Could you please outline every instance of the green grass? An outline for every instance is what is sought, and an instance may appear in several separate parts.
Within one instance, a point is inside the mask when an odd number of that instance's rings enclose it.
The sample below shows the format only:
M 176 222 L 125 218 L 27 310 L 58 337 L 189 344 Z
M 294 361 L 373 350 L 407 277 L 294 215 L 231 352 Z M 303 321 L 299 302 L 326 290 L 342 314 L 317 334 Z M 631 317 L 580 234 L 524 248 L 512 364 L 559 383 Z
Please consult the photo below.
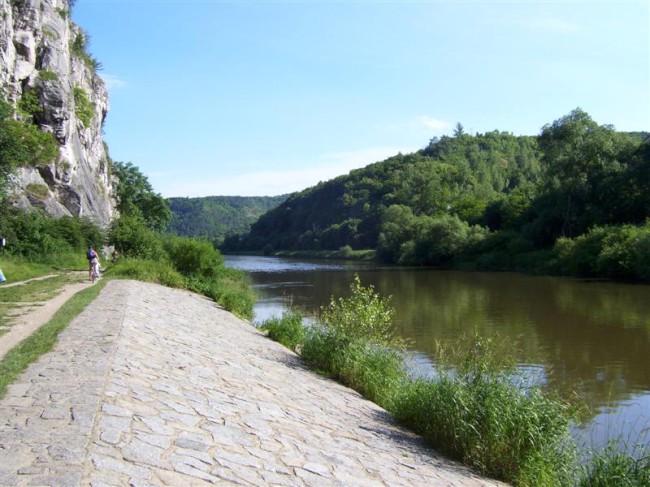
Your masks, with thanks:
M 21 285 L 6 287 L 0 287 L 0 302 L 37 302 L 49 299 L 56 295 L 64 285 L 68 284 L 75 280 L 66 274 L 60 274 L 46 279 L 31 281 Z
M 58 274 L 62 272 L 77 270 L 88 270 L 88 264 L 85 257 L 85 252 L 61 252 L 29 257 L 9 254 L 2 255 L 0 259 L 0 266 L 7 280 L 6 284 L 43 276 L 51 274 Z M 0 283 L 0 290 L 4 286 Z
M 409 382 L 401 389 L 391 411 L 398 420 L 420 435 L 436 449 L 486 475 L 518 485 L 566 485 L 571 476 L 571 469 L 574 461 L 572 448 L 568 447 L 571 416 L 567 406 L 535 389 L 525 393 L 511 384 L 507 376 L 498 374 L 466 376 L 442 372 L 436 380 L 428 382 L 422 381 Z
M 614 444 L 610 444 L 609 446 L 597 453 L 591 461 L 583 467 L 583 474 L 578 485 L 582 487 L 623 487 L 650 486 L 650 451 L 647 447 L 644 451 L 639 452 L 638 458 L 632 455 L 619 452 Z
M 171 262 L 167 261 L 130 258 L 119 258 L 116 264 L 112 265 L 108 273 L 113 277 L 119 277 L 157 283 L 168 287 L 186 289 L 206 296 L 214 300 L 227 310 L 244 319 L 248 319 L 252 317 L 254 303 L 256 298 L 248 283 L 244 280 L 242 272 L 220 266 L 214 275 L 204 276 L 193 274 L 188 277 L 184 276 L 174 268 Z
M 305 329 L 302 323 L 303 317 L 299 312 L 293 310 L 283 314 L 282 318 L 273 318 L 265 321 L 258 329 L 266 331 L 269 338 L 280 343 L 291 350 L 296 351 L 297 346 L 304 343 L 305 333 Z
M 27 258 L 5 255 L 0 262 L 0 267 L 7 280 L 5 284 L 21 281 L 54 273 L 53 272 L 52 266 L 46 263 L 36 263 L 28 261 Z M 3 284 L 0 284 L 0 289 L 2 289 Z
M 108 280 L 100 280 L 97 284 L 77 293 L 64 304 L 53 316 L 48 322 L 14 348 L 10 350 L 0 362 L 0 398 L 5 395 L 9 384 L 13 383 L 20 374 L 33 362 L 53 348 L 56 342 L 58 335 L 76 316 L 80 314 L 87 305 L 94 300 Z

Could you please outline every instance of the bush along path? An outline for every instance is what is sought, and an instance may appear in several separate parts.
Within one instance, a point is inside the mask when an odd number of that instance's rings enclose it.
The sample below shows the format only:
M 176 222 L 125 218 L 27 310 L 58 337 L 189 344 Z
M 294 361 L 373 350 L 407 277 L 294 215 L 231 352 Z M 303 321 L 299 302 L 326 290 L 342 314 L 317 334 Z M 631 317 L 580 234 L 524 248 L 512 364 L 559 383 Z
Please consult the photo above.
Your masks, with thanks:
M 266 338 L 261 332 L 203 297 L 187 291 L 129 280 L 110 280 L 98 296 L 60 335 L 55 349 L 30 366 L 0 402 L 0 436 L 2 440 L 0 485 L 207 485 L 211 484 L 319 486 L 342 485 L 454 485 L 461 486 L 499 485 L 437 455 L 412 434 L 399 427 L 383 409 L 362 398 L 358 393 L 307 370 L 294 353 Z

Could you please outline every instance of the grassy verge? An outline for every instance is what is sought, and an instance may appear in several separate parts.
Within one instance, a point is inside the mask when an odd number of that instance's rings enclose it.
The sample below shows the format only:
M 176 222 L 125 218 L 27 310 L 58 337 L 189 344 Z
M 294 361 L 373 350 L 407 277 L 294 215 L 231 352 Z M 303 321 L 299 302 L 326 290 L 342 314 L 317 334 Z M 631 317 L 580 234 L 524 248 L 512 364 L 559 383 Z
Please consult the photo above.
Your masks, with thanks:
M 28 282 L 24 284 L 10 287 L 0 287 L 0 301 L 5 302 L 36 302 L 48 299 L 54 295 L 65 285 L 73 281 L 71 277 L 65 274 L 58 274 L 46 279 Z
M 97 284 L 77 293 L 64 304 L 53 316 L 51 320 L 14 348 L 8 352 L 0 363 L 0 398 L 6 394 L 7 387 L 33 362 L 43 354 L 51 350 L 56 342 L 58 335 L 100 292 L 108 280 L 100 280 Z
M 649 459 L 635 461 L 630 455 L 606 453 L 598 456 L 588 465 L 580 465 L 568 429 L 576 411 L 566 403 L 535 388 L 522 388 L 516 385 L 524 382 L 515 379 L 515 368 L 500 359 L 500 354 L 492 340 L 474 337 L 469 344 L 438 369 L 438 376 L 430 381 L 411 379 L 404 367 L 403 344 L 389 332 L 392 313 L 386 302 L 360 283 L 357 277 L 351 287 L 352 295 L 349 299 L 332 299 L 329 306 L 323 309 L 316 325 L 304 328 L 300 317 L 295 311 L 261 324 L 271 338 L 300 353 L 302 359 L 314 369 L 354 389 L 392 413 L 398 421 L 420 435 L 434 448 L 488 476 L 523 486 L 624 486 L 648 486 Z
M 130 258 L 121 258 L 106 272 L 112 277 L 119 277 L 155 283 L 174 288 L 186 289 L 206 296 L 214 300 L 227 310 L 244 319 L 251 319 L 253 312 L 253 307 L 256 297 L 245 279 L 245 273 L 221 265 L 210 267 L 211 271 L 207 274 L 191 271 L 180 272 L 173 261 Z
M 83 252 L 64 252 L 62 253 L 50 253 L 38 256 L 38 259 L 15 255 L 8 254 L 4 255 L 0 258 L 0 266 L 7 280 L 7 283 L 21 281 L 50 274 L 57 274 L 63 271 L 76 270 L 85 270 L 88 266 Z
M 56 270 L 48 263 L 29 261 L 27 258 L 20 256 L 7 255 L 3 256 L 0 262 L 0 266 L 6 279 L 7 284 L 56 273 Z M 3 287 L 0 284 L 0 289 Z

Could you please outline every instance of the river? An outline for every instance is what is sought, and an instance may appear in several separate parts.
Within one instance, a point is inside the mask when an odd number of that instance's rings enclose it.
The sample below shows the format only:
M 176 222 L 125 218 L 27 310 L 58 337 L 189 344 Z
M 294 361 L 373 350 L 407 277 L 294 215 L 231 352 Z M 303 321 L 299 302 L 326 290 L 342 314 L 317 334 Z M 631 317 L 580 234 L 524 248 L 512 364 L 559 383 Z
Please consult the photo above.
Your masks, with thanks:
M 226 264 L 248 272 L 259 298 L 254 310 L 254 324 L 279 315 L 292 304 L 312 313 L 328 303 L 331 297 L 349 296 L 349 286 L 356 272 L 364 285 L 372 285 L 384 297 L 391 296 L 391 303 L 396 312 L 395 327 L 410 344 L 410 366 L 416 373 L 427 374 L 433 370 L 437 342 L 453 345 L 461 335 L 498 335 L 500 343 L 510 343 L 512 354 L 530 382 L 542 384 L 565 396 L 576 395 L 590 408 L 572 432 L 580 445 L 600 447 L 612 440 L 618 442 L 621 449 L 628 451 L 635 442 L 650 446 L 650 286 L 564 278 L 531 276 L 513 273 L 481 273 L 412 268 L 387 267 L 366 263 L 334 262 L 250 256 L 226 256 Z

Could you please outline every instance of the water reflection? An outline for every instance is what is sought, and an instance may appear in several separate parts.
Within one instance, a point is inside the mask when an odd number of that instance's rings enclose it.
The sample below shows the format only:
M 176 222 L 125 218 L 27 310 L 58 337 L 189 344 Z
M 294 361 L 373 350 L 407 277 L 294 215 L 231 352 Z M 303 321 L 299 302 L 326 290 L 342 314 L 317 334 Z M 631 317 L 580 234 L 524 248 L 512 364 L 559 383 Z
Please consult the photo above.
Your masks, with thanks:
M 580 435 L 591 443 L 601 443 L 617 431 L 628 436 L 628 430 L 637 431 L 639 439 L 650 423 L 650 287 L 646 286 L 500 273 L 475 273 L 380 267 L 369 264 L 328 263 L 257 257 L 227 257 L 228 264 L 249 271 L 260 299 L 255 309 L 255 320 L 260 321 L 281 313 L 289 303 L 314 313 L 333 296 L 347 296 L 353 276 L 358 273 L 364 285 L 372 284 L 384 296 L 391 296 L 396 313 L 396 327 L 401 335 L 411 341 L 413 370 L 424 375 L 432 370 L 437 342 L 452 343 L 460 336 L 477 332 L 483 335 L 497 334 L 512 343 L 512 352 L 531 381 L 545 385 L 566 396 L 576 392 L 591 408 L 590 425 L 580 429 Z M 646 431 L 644 441 L 650 444 L 650 436 Z M 617 423 L 636 427 L 610 426 Z

